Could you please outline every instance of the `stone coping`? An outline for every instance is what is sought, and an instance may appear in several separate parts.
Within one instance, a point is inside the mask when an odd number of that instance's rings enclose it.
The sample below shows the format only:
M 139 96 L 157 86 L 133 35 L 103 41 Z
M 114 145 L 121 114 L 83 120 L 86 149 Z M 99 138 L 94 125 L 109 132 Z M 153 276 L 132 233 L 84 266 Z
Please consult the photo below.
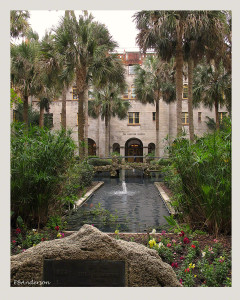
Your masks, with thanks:
M 82 206 L 83 203 L 88 200 L 90 196 L 104 184 L 104 182 L 103 181 L 99 181 L 101 182 L 97 182 L 99 183 L 91 189 L 82 197 L 76 202 L 76 206 L 75 207 L 77 208 L 81 206 Z
M 168 210 L 171 215 L 175 215 L 175 211 L 171 204 L 171 200 L 161 186 L 161 183 L 159 182 L 154 182 L 154 184 L 157 188 L 164 202 L 165 203 Z

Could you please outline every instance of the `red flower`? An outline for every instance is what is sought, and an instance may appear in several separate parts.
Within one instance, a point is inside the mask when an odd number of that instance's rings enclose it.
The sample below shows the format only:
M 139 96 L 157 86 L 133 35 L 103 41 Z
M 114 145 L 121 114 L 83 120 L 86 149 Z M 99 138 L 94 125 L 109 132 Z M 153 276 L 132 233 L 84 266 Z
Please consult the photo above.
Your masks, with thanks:
M 20 234 L 21 233 L 21 229 L 19 228 L 16 229 L 16 234 Z
M 17 242 L 14 240 L 11 242 L 14 244 Z
M 194 244 L 190 246 L 193 248 L 197 248 L 196 247 Z
M 41 238 L 41 241 L 44 241 L 44 238 Z
M 167 247 L 171 247 L 171 243 L 169 243 L 168 242 Z
M 190 272 L 190 269 L 188 268 L 184 270 L 186 271 L 184 272 Z
M 186 259 L 182 256 L 181 255 L 180 260 Z
M 178 263 L 176 262 L 175 264 L 174 262 L 170 265 L 173 267 L 178 268 Z
M 178 235 L 181 237 L 183 237 L 185 235 L 184 231 L 180 231 L 182 232 Z
M 181 285 L 183 281 L 183 280 L 181 278 L 179 281 Z
M 183 240 L 184 244 L 189 244 L 190 242 L 189 238 L 185 237 Z
M 56 231 L 59 231 L 59 227 L 58 224 L 55 228 Z

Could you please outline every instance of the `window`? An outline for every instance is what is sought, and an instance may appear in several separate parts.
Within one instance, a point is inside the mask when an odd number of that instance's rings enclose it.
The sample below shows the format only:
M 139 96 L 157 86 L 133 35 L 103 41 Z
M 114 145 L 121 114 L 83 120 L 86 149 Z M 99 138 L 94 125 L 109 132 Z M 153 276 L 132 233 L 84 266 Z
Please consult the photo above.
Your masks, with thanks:
M 129 97 L 128 90 L 127 88 L 124 92 L 123 97 L 123 99 L 128 99 Z
M 129 112 L 128 115 L 128 124 L 130 125 L 134 125 L 139 124 L 139 114 L 141 113 L 137 112 Z
M 135 88 L 133 84 L 131 87 L 131 94 L 130 95 L 131 99 L 136 99 Z
M 189 123 L 188 116 L 188 112 L 182 112 L 182 125 L 188 125 Z
M 73 86 L 72 89 L 72 100 L 78 100 L 77 90 L 76 86 Z
M 152 115 L 153 121 L 157 120 L 156 119 L 156 112 L 153 112 Z
M 189 86 L 185 85 L 183 87 L 183 94 L 182 98 L 184 99 L 188 99 L 188 87 Z
M 128 68 L 128 74 L 130 75 L 134 75 L 135 74 L 135 70 L 134 69 L 135 65 L 129 65 Z
M 200 123 L 202 120 L 202 113 L 200 112 L 198 112 L 198 122 Z
M 219 122 L 222 123 L 224 117 L 226 117 L 226 112 L 220 112 L 218 113 L 219 115 Z

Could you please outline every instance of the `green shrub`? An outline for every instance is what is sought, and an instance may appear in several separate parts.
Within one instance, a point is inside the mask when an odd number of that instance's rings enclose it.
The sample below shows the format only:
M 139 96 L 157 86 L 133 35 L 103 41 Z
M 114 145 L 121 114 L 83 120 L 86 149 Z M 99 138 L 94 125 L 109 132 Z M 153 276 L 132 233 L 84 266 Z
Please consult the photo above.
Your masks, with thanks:
M 90 165 L 95 166 L 104 166 L 111 165 L 112 161 L 112 159 L 105 159 L 95 158 L 91 158 L 93 159 L 89 159 L 88 162 Z
M 67 172 L 74 160 L 74 154 L 75 144 L 70 136 L 70 132 L 66 132 L 63 130 L 53 133 L 46 129 L 30 126 L 27 132 L 24 128 L 24 125 L 20 123 L 12 123 L 11 148 L 11 210 L 14 211 L 16 216 L 21 216 L 24 222 L 29 223 L 33 222 L 34 225 L 42 223 L 46 220 L 48 214 L 49 208 L 56 204 L 56 194 L 58 194 L 61 187 L 65 182 Z
M 231 124 L 230 120 L 225 125 L 224 130 L 215 132 L 212 134 L 207 134 L 203 137 L 194 143 L 182 138 L 178 138 L 174 143 L 170 149 L 172 165 L 166 168 L 165 179 L 175 193 L 175 205 L 182 214 L 185 220 L 194 227 L 201 228 L 204 223 L 207 231 L 216 234 L 220 232 L 226 233 L 230 233 L 231 229 Z

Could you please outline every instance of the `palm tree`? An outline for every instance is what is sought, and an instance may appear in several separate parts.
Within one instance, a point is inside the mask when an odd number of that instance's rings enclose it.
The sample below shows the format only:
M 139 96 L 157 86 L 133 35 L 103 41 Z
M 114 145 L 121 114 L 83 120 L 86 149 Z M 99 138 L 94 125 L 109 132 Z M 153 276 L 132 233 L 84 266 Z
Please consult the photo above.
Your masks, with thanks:
M 42 65 L 45 69 L 46 79 L 46 84 L 51 87 L 55 89 L 54 97 L 56 94 L 57 90 L 59 95 L 60 91 L 62 94 L 62 112 L 61 116 L 62 116 L 61 126 L 66 130 L 67 126 L 66 125 L 66 95 L 67 91 L 72 83 L 74 79 L 74 74 L 73 70 L 68 68 L 68 66 L 65 62 L 65 56 L 56 49 L 54 41 L 53 36 L 50 31 L 50 34 L 46 34 L 41 43 L 41 61 Z
M 39 43 L 35 40 L 30 40 L 27 42 L 23 42 L 18 45 L 11 44 L 11 83 L 13 87 L 17 93 L 21 94 L 23 101 L 24 108 L 23 117 L 26 127 L 28 126 L 28 99 L 30 95 L 35 95 L 36 91 L 37 76 L 38 76 L 37 68 L 36 66 L 38 57 L 39 49 Z
M 195 105 L 199 104 L 201 101 L 207 108 L 208 106 L 211 110 L 214 106 L 215 110 L 216 129 L 219 129 L 219 105 L 221 106 L 226 105 L 228 108 L 231 104 L 231 75 L 225 69 L 222 61 L 218 65 L 214 64 L 209 64 L 205 62 L 197 66 L 195 70 L 193 90 L 194 101 Z
M 205 30 L 204 33 L 211 41 L 212 46 L 217 40 L 215 39 L 217 28 L 221 33 L 218 37 L 222 38 L 222 29 L 225 26 L 224 21 L 224 13 L 217 11 L 218 17 L 214 24 L 213 19 L 208 17 L 209 11 L 142 11 L 135 14 L 134 16 L 137 26 L 140 31 L 137 37 L 137 42 L 142 50 L 145 51 L 148 49 L 155 49 L 161 58 L 168 61 L 171 57 L 175 57 L 176 65 L 176 89 L 177 111 L 177 134 L 181 134 L 182 128 L 181 116 L 182 110 L 182 100 L 183 82 L 182 77 L 183 71 L 184 51 L 186 48 L 186 44 L 191 45 L 191 41 L 195 41 L 202 34 L 201 30 L 206 26 L 209 30 Z M 192 93 L 191 89 L 192 78 L 191 71 L 193 67 L 192 60 L 191 62 L 192 57 L 190 56 L 189 64 L 190 88 L 189 112 L 192 114 L 191 99 Z M 193 124 L 192 115 L 190 116 L 191 122 L 191 140 L 193 137 Z M 213 51 L 211 47 L 212 52 L 217 50 L 215 46 Z M 192 55 L 195 51 L 190 51 Z M 204 47 L 209 45 L 203 44 Z
M 135 68 L 135 74 L 136 74 L 134 83 L 136 95 L 139 100 L 144 104 L 151 103 L 156 105 L 156 156 L 160 156 L 159 128 L 159 103 L 160 97 L 163 97 L 164 101 L 169 102 L 174 101 L 174 93 L 175 91 L 173 83 L 173 77 L 171 65 L 167 63 L 160 60 L 156 56 L 150 55 L 146 57 L 143 66 L 137 65 Z
M 73 11 L 65 15 L 61 20 L 59 27 L 55 31 L 55 41 L 58 51 L 64 55 L 65 59 L 65 64 L 67 64 L 70 69 L 74 70 L 76 82 L 76 89 L 78 97 L 78 133 L 79 155 L 82 160 L 84 156 L 87 156 L 88 132 L 88 89 L 94 77 L 101 77 L 99 70 L 96 66 L 101 65 L 103 60 L 106 59 L 108 52 L 113 50 L 116 44 L 112 39 L 106 27 L 100 23 L 94 22 L 91 14 L 84 13 L 84 15 L 80 15 L 78 21 Z M 92 72 L 92 66 L 95 65 L 96 74 Z M 105 69 L 105 73 L 109 72 Z
M 30 26 L 29 25 L 28 20 L 30 17 L 30 15 L 28 11 L 24 10 L 20 11 L 21 10 L 11 10 L 10 13 L 10 33 L 12 38 L 14 38 L 23 37 L 27 32 Z
M 130 103 L 127 101 L 122 100 L 122 94 L 123 90 L 116 84 L 110 83 L 101 89 L 95 88 L 93 94 L 94 100 L 89 102 L 89 115 L 95 118 L 100 115 L 101 119 L 105 121 L 105 156 L 107 157 L 109 156 L 109 152 L 110 144 L 109 146 L 110 132 L 110 121 L 112 117 L 117 117 L 121 120 L 126 118 Z

